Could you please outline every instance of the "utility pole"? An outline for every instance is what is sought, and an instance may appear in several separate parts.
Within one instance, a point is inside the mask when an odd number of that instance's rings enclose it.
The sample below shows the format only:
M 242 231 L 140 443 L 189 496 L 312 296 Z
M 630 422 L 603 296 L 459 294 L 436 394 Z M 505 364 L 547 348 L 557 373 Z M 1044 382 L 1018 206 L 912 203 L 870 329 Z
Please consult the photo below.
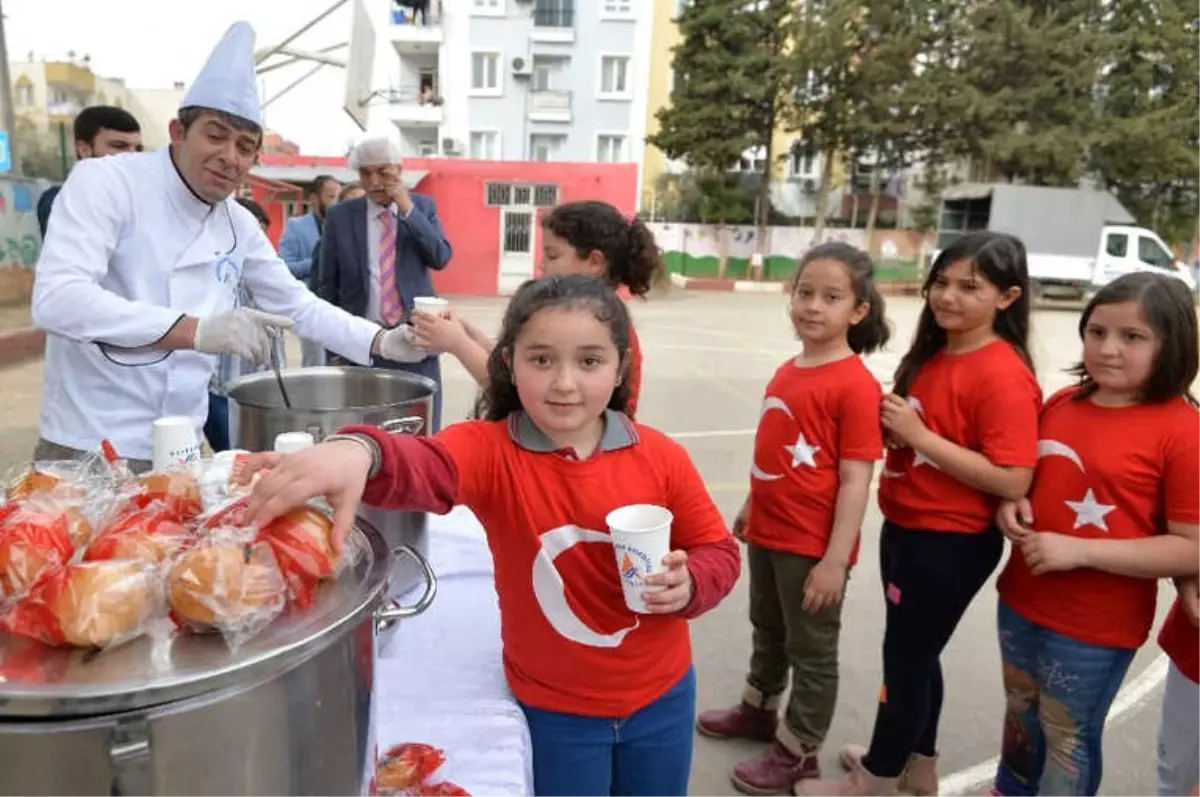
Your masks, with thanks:
M 0 102 L 3 106 L 3 116 L 2 121 L 3 127 L 7 130 L 12 168 L 12 174 L 18 177 L 22 176 L 21 160 L 18 156 L 18 145 L 15 127 L 16 116 L 13 103 L 12 88 L 7 51 L 6 36 L 4 28 L 4 13 L 0 6 Z

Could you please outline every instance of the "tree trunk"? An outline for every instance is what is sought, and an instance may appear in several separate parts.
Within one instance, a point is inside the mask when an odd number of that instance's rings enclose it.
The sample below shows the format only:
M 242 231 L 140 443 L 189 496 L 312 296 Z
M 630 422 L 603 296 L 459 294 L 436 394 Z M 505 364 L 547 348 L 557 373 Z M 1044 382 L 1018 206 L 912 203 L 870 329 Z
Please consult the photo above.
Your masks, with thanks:
M 717 278 L 723 280 L 726 276 L 728 256 L 728 229 L 723 221 L 718 224 L 716 228 L 718 259 L 718 269 Z
M 765 262 L 766 254 L 762 247 L 766 236 L 766 229 L 770 216 L 771 203 L 770 191 L 774 153 L 773 148 L 773 134 L 776 115 L 773 109 L 770 115 L 771 125 L 765 141 L 765 161 L 764 172 L 759 183 L 755 210 L 756 240 L 756 250 Z M 761 279 L 761 273 L 754 275 L 754 279 Z
M 877 248 L 873 239 L 873 235 L 875 228 L 881 196 L 881 165 L 877 163 L 872 172 L 869 191 L 871 198 L 866 227 L 866 236 L 869 253 L 873 258 L 877 256 Z
M 835 153 L 827 151 L 821 154 L 821 173 L 815 203 L 814 238 L 814 245 L 822 244 L 826 223 L 826 219 L 828 212 L 828 205 Z

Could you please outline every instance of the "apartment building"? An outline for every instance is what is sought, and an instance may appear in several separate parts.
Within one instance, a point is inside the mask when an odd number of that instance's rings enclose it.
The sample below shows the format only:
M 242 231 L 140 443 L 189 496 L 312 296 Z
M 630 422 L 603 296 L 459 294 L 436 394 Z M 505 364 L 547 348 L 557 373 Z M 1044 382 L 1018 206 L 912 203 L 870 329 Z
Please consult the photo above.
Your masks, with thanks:
M 404 154 L 412 157 L 453 156 L 484 160 L 586 162 L 641 162 L 644 147 L 651 42 L 656 0 L 442 0 L 434 5 L 423 24 L 400 10 L 391 10 L 387 28 L 396 61 L 386 94 Z

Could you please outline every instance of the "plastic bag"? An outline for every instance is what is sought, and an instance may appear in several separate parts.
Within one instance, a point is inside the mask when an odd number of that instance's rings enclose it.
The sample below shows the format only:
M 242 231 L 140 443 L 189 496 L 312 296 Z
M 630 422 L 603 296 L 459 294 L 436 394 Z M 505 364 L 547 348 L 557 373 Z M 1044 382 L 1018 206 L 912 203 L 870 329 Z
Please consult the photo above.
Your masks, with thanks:
M 81 549 L 89 542 L 92 532 L 106 521 L 119 501 L 121 485 L 112 468 L 98 455 L 88 455 L 78 460 L 35 462 L 8 471 L 6 494 L 9 504 L 28 504 L 45 510 L 66 512 L 73 540 L 77 549 Z
M 182 521 L 190 521 L 199 517 L 203 511 L 203 505 L 199 481 L 195 473 L 190 469 L 181 468 L 172 470 L 152 473 L 141 476 L 137 482 L 137 490 L 130 500 L 136 507 L 145 508 L 155 502 L 161 502 Z
M 89 544 L 83 557 L 84 561 L 98 561 L 120 559 L 131 559 L 150 564 L 161 564 L 181 552 L 195 542 L 197 536 L 178 517 L 175 511 L 160 501 L 154 501 L 143 507 L 129 506 L 102 529 Z
M 194 632 L 219 632 L 233 650 L 260 632 L 282 612 L 287 602 L 287 586 L 270 546 L 247 538 L 244 532 L 222 529 L 200 539 L 172 562 L 166 577 L 167 598 L 176 623 Z
M 42 507 L 32 502 L 20 504 L 10 504 L 0 509 L 0 598 L 9 599 L 20 597 L 35 586 L 45 575 L 68 563 L 77 549 L 72 537 L 71 516 L 59 509 Z M 76 525 L 82 522 L 76 513 Z
M 0 625 L 9 632 L 48 644 L 104 648 L 119 644 L 141 635 L 152 627 L 155 619 L 165 616 L 160 580 L 156 571 L 137 561 L 121 560 L 70 564 L 59 568 L 40 580 L 33 590 L 16 602 Z

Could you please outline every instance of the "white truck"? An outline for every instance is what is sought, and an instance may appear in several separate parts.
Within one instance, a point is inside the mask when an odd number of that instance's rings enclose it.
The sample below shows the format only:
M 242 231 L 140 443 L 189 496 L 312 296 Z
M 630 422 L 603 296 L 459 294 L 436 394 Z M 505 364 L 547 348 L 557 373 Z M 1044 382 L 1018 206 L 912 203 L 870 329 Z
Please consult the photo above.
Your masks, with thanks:
M 1197 281 L 1184 264 L 1178 262 L 1162 239 L 1152 231 L 1134 225 L 1135 219 L 1110 193 L 1088 189 L 1055 188 L 1002 184 L 959 184 L 944 190 L 940 211 L 937 248 L 939 252 L 966 232 L 984 229 L 1012 234 L 1021 239 L 1027 250 L 1028 266 L 1035 297 L 1082 298 L 1121 275 L 1137 271 L 1154 271 L 1181 280 L 1195 293 Z

